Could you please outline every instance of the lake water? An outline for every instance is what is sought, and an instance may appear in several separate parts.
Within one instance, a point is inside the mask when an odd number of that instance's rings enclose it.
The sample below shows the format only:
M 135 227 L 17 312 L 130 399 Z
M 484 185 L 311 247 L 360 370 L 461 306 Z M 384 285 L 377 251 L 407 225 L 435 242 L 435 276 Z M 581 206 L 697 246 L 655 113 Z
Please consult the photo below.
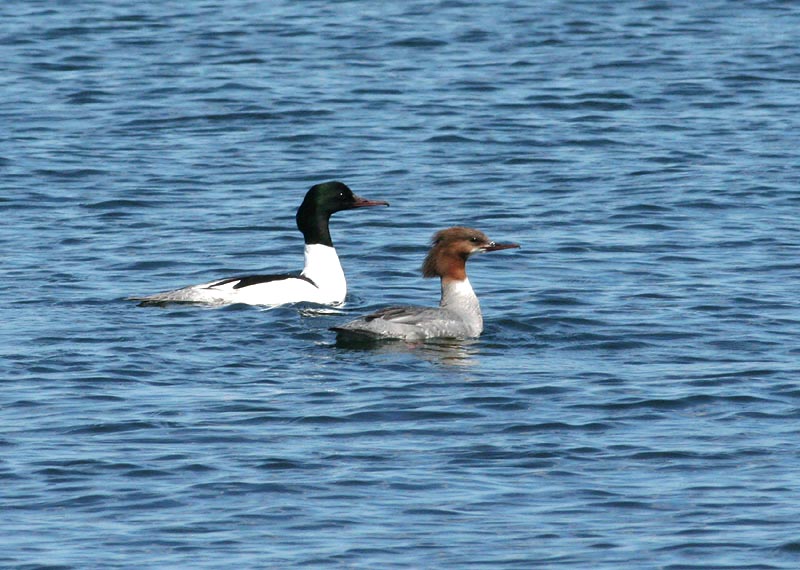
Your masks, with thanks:
M 800 224 L 800 4 L 787 1 L 479 1 L 401 2 L 95 1 L 61 2 L 7 0 L 0 5 L 2 318 L 0 326 L 0 567 L 14 570 L 232 568 L 797 569 L 800 565 Z M 294 225 L 295 209 L 312 183 L 342 179 L 359 195 L 391 201 L 391 208 L 340 213 L 331 229 L 349 281 L 349 301 L 338 314 L 301 307 L 139 308 L 126 297 L 239 274 L 301 269 L 303 240 Z M 478 340 L 358 348 L 338 345 L 328 327 L 393 302 L 436 305 L 439 284 L 418 274 L 433 231 L 455 224 L 477 227 L 498 241 L 519 241 L 523 248 L 474 258 L 468 270 L 483 307 L 486 329 Z

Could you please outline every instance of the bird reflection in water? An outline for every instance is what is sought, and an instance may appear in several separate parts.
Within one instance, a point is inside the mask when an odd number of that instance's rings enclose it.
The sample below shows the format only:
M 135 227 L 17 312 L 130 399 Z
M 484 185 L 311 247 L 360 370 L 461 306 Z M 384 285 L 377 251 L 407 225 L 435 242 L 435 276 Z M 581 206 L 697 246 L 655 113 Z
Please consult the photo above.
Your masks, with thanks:
M 333 346 L 339 349 L 368 352 L 379 354 L 410 354 L 435 364 L 447 366 L 473 366 L 479 363 L 480 339 L 431 339 L 423 341 L 405 341 L 401 340 L 338 338 Z

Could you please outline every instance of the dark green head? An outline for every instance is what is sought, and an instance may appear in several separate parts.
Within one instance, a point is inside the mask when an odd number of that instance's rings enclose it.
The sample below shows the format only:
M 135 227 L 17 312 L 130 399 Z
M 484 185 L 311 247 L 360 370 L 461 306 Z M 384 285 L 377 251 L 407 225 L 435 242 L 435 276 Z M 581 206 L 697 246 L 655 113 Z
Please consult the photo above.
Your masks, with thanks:
M 296 219 L 298 228 L 304 235 L 306 244 L 320 244 L 332 247 L 328 224 L 330 216 L 335 213 L 344 210 L 389 204 L 384 201 L 368 200 L 355 195 L 349 187 L 339 181 L 332 181 L 315 185 L 310 188 L 297 212 Z

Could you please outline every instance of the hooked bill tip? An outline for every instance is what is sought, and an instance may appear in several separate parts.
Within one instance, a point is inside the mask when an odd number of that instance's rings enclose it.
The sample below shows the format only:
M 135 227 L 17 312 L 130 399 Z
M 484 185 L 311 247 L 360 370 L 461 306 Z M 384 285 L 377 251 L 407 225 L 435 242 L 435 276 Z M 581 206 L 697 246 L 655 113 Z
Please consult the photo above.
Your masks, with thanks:
M 368 207 L 386 205 L 384 206 L 389 206 L 389 202 L 381 200 L 371 200 L 363 198 L 359 196 L 355 196 L 355 201 L 353 205 L 354 208 L 363 207 Z
M 484 251 L 496 251 L 500 250 L 516 248 L 520 248 L 519 244 L 512 243 L 504 244 L 497 244 L 493 242 L 488 245 L 488 246 L 484 248 Z

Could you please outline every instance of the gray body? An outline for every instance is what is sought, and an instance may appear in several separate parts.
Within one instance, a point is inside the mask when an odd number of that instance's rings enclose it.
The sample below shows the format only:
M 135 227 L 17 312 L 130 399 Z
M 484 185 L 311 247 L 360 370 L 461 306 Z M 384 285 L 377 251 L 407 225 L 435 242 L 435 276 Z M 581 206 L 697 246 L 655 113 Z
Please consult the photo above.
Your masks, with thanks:
M 439 308 L 410 306 L 390 307 L 360 318 L 333 329 L 341 335 L 364 338 L 387 339 L 420 340 L 432 338 L 471 338 L 480 336 L 483 328 L 483 322 L 478 300 L 468 280 L 442 282 L 442 296 Z

